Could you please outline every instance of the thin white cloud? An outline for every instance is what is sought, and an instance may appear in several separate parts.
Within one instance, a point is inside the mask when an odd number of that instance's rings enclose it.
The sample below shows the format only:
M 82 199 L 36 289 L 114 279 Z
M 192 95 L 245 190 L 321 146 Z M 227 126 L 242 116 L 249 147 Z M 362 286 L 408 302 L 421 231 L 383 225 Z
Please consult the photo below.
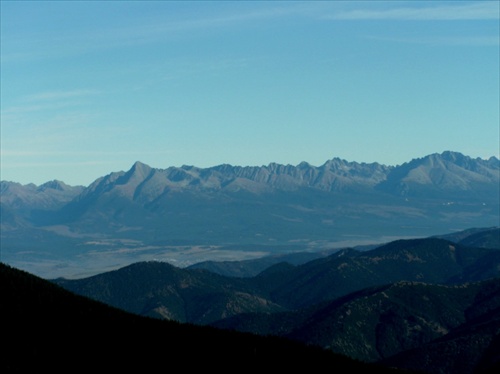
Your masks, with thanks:
M 246 23 L 251 22 L 266 21 L 288 16 L 300 15 L 302 12 L 302 7 L 300 2 L 296 4 L 284 2 L 285 3 L 269 7 L 260 7 L 231 9 L 225 12 L 216 13 L 199 17 L 193 17 L 181 19 L 165 19 L 164 14 L 159 18 L 153 18 L 139 24 L 120 27 L 115 27 L 105 30 L 101 30 L 92 34 L 88 34 L 89 39 L 92 39 L 92 43 L 85 44 L 89 48 L 109 47 L 111 44 L 118 47 L 138 45 L 176 40 L 194 32 L 200 32 L 229 27 L 236 25 L 241 26 Z
M 66 162 L 64 161 L 60 161 L 54 162 L 49 161 L 45 162 L 20 162 L 6 163 L 2 163 L 2 169 L 13 168 L 22 168 L 45 167 L 50 167 L 71 166 L 86 166 L 103 165 L 112 164 L 112 161 L 70 161 Z
M 429 2 L 408 1 L 409 6 L 394 7 L 398 2 L 379 2 L 361 2 L 277 2 L 270 6 L 260 6 L 228 8 L 223 12 L 183 19 L 166 18 L 162 12 L 155 16 L 145 17 L 142 22 L 125 25 L 109 25 L 76 33 L 70 30 L 56 37 L 52 36 L 50 40 L 51 48 L 47 48 L 47 39 L 42 35 L 31 35 L 29 39 L 1 39 L 4 46 L 1 58 L 3 63 L 42 58 L 58 58 L 63 56 L 85 54 L 95 50 L 140 45 L 151 43 L 164 42 L 191 34 L 194 31 L 201 31 L 263 21 L 271 21 L 285 17 L 308 17 L 337 20 L 493 20 L 500 19 L 500 3 L 496 1 L 482 1 L 462 3 L 458 2 L 441 2 L 439 6 Z M 14 46 L 20 44 L 31 47 L 18 50 Z
M 500 3 L 496 1 L 481 1 L 467 4 L 438 5 L 427 5 L 422 7 L 420 2 L 412 2 L 418 6 L 381 9 L 359 9 L 340 11 L 331 15 L 325 16 L 325 18 L 339 20 L 451 20 L 495 20 L 500 19 Z M 429 2 L 425 4 L 433 4 Z
M 101 93 L 96 90 L 68 90 L 66 91 L 46 91 L 27 95 L 19 99 L 14 105 L 1 107 L 0 114 L 4 128 L 25 123 L 29 123 L 40 122 L 42 117 L 34 119 L 30 117 L 35 113 L 57 113 L 60 117 L 64 112 L 66 117 L 61 119 L 74 123 L 76 118 L 80 122 L 88 119 L 89 115 L 88 111 L 84 112 L 78 111 L 75 109 L 85 103 L 84 98 Z
M 180 17 L 169 17 L 169 13 L 160 8 L 157 14 L 142 15 L 128 24 L 115 24 L 111 21 L 108 25 L 86 30 L 83 34 L 80 29 L 76 31 L 69 29 L 57 36 L 51 36 L 49 42 L 44 35 L 30 35 L 29 39 L 22 37 L 2 39 L 4 46 L 1 58 L 2 63 L 22 61 L 34 59 L 59 58 L 70 55 L 80 55 L 104 49 L 126 47 L 148 44 L 165 42 L 191 36 L 193 32 L 201 32 L 235 26 L 262 21 L 267 21 L 288 16 L 299 16 L 304 15 L 310 10 L 317 7 L 309 7 L 310 3 L 306 2 L 286 2 L 260 5 L 259 2 L 246 4 L 242 3 L 234 7 L 230 6 L 217 12 Z M 18 50 L 14 47 L 21 44 L 29 46 L 28 50 Z M 50 43 L 50 48 L 45 47 Z M 321 12 L 316 9 L 316 13 Z
M 73 157 L 84 156 L 103 156 L 110 157 L 114 156 L 147 155 L 162 155 L 171 154 L 175 151 L 164 150 L 160 151 L 87 151 L 89 152 L 81 151 L 72 152 L 70 151 L 47 151 L 43 150 L 29 151 L 24 151 L 4 149 L 0 149 L 0 155 L 7 157 L 24 157 L 55 156 L 59 157 L 62 156 L 69 156 Z
M 79 104 L 74 102 L 68 102 L 65 101 L 61 102 L 54 102 L 39 104 L 26 105 L 22 105 L 12 106 L 1 110 L 1 114 L 2 120 L 6 122 L 10 122 L 18 116 L 22 115 L 26 115 L 30 113 L 44 111 L 60 110 L 65 108 L 72 107 Z
M 433 45 L 463 46 L 477 47 L 486 46 L 500 46 L 500 36 L 483 36 L 443 37 L 414 38 L 392 37 L 366 36 L 368 39 L 372 39 L 382 41 L 401 43 Z
M 162 65 L 158 73 L 162 80 L 171 80 L 195 76 L 197 75 L 211 73 L 213 74 L 224 73 L 231 69 L 243 69 L 248 67 L 258 61 L 258 59 L 238 58 L 236 59 L 218 59 L 199 61 L 187 61 L 183 60 L 173 61 L 168 65 Z
M 41 101 L 56 100 L 60 100 L 71 99 L 76 97 L 80 97 L 98 94 L 100 92 L 96 90 L 85 90 L 80 90 L 56 91 L 48 91 L 42 92 L 35 94 L 30 95 L 25 98 L 28 101 Z

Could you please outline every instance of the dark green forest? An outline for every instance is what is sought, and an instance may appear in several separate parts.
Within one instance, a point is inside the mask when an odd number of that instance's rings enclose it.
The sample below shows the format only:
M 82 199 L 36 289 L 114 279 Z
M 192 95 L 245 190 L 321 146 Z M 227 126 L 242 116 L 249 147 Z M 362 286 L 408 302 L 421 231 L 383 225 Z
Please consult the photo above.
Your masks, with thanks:
M 351 371 L 377 373 L 390 373 L 398 371 L 385 367 L 364 363 L 318 348 L 276 337 L 266 337 L 138 316 L 71 293 L 54 284 L 28 273 L 1 263 L 0 268 L 2 339 L 3 344 L 1 364 L 2 373 L 20 373 L 49 371 L 53 372 L 90 371 L 115 371 L 122 370 L 144 372 L 149 370 L 160 371 L 170 371 L 179 367 L 184 370 L 201 369 L 215 369 L 220 372 L 232 372 L 244 369 L 261 369 L 286 370 L 302 368 L 310 372 L 323 372 L 342 373 Z

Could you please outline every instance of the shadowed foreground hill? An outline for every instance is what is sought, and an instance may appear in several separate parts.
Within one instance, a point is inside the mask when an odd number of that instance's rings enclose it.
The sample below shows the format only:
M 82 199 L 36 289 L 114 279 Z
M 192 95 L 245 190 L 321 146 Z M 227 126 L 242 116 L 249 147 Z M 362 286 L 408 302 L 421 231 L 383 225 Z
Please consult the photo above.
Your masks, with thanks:
M 363 364 L 329 352 L 283 339 L 251 335 L 137 316 L 71 293 L 54 284 L 25 272 L 0 263 L 2 340 L 3 344 L 1 366 L 2 373 L 19 372 L 42 372 L 48 369 L 52 372 L 96 370 L 102 372 L 124 370 L 142 372 L 149 370 L 167 369 L 180 365 L 185 369 L 216 369 L 220 372 L 233 372 L 241 368 L 295 369 L 300 365 L 310 371 L 320 370 L 331 372 L 361 371 L 373 373 L 394 371 L 381 367 Z

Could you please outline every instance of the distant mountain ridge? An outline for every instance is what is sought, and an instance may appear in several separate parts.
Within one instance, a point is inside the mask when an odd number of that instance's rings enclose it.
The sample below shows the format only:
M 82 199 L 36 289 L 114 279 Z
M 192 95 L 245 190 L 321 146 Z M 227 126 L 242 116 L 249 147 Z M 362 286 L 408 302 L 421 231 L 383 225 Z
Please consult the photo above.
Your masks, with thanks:
M 78 248 L 79 267 L 83 257 L 94 262 L 96 252 L 123 264 L 124 258 L 113 253 L 123 253 L 124 247 L 131 257 L 127 262 L 172 256 L 187 265 L 204 260 L 210 260 L 233 253 L 233 259 L 238 253 L 254 259 L 256 251 L 252 247 L 264 249 L 265 254 L 294 251 L 331 249 L 333 243 L 345 243 L 349 246 L 384 242 L 388 238 L 421 237 L 473 227 L 500 226 L 500 160 L 495 157 L 485 160 L 447 151 L 426 156 L 398 166 L 387 166 L 376 163 L 360 163 L 334 158 L 317 167 L 304 162 L 295 166 L 272 163 L 264 167 L 220 165 L 208 168 L 185 166 L 159 169 L 137 162 L 127 171 L 113 172 L 98 179 L 86 187 L 69 187 L 60 182 L 51 182 L 40 187 L 1 181 L 2 242 L 7 249 L 2 255 L 14 265 L 27 264 L 27 270 L 35 271 L 43 256 L 54 262 L 53 252 L 64 253 L 62 246 Z M 203 251 L 204 257 L 193 260 L 179 254 L 178 247 L 201 247 L 221 249 L 225 252 Z
M 25 209 L 38 209 L 59 207 L 70 201 L 83 191 L 85 187 L 79 186 L 70 186 L 61 181 L 55 180 L 44 183 L 39 186 L 33 184 L 23 185 L 17 183 L 1 181 L 0 183 L 1 203 L 12 208 Z
M 128 172 L 114 172 L 97 179 L 83 191 L 82 197 L 97 192 L 109 191 L 111 186 L 128 186 L 121 189 L 122 194 L 133 197 L 143 193 L 153 200 L 162 193 L 164 188 L 219 189 L 224 190 L 247 189 L 251 191 L 254 186 L 245 184 L 246 181 L 276 189 L 294 189 L 304 187 L 311 187 L 329 191 L 340 190 L 355 186 L 372 187 L 387 181 L 386 189 L 395 182 L 402 182 L 426 185 L 439 185 L 443 189 L 468 189 L 474 186 L 473 183 L 499 183 L 500 160 L 493 156 L 487 160 L 469 157 L 457 152 L 446 151 L 440 154 L 435 153 L 397 166 L 388 166 L 377 163 L 365 163 L 351 162 L 338 158 L 334 158 L 317 167 L 304 161 L 296 166 L 271 163 L 266 166 L 235 166 L 224 164 L 203 169 L 193 166 L 170 167 L 166 169 L 155 169 L 137 160 Z M 49 187 L 58 190 L 65 190 L 70 187 L 59 181 L 51 181 L 39 187 L 45 189 Z M 2 192 L 12 182 L 2 181 Z M 156 190 L 151 186 L 160 183 L 162 190 Z M 25 185 L 31 189 L 36 185 Z
M 456 152 L 450 152 L 448 151 L 441 154 L 433 154 L 420 159 L 416 159 L 402 165 L 394 169 L 392 173 L 388 174 L 387 179 L 381 186 L 382 189 L 387 189 L 400 194 L 405 195 L 434 194 L 443 191 L 451 192 L 453 197 L 457 196 L 457 191 L 475 191 L 478 195 L 487 191 L 494 192 L 488 189 L 499 183 L 499 175 L 500 161 L 495 156 L 487 160 L 473 159 Z M 429 187 L 435 187 L 438 191 L 432 191 Z M 493 186 L 488 186 L 491 182 Z
M 454 189 L 467 190 L 481 183 L 499 183 L 500 160 L 493 156 L 488 160 L 474 159 L 455 152 L 444 152 L 440 155 L 434 154 L 394 167 L 382 165 L 375 162 L 370 164 L 351 162 L 335 157 L 318 167 L 303 162 L 296 166 L 272 163 L 261 167 L 221 165 L 204 169 L 192 166 L 172 167 L 165 169 L 154 169 L 138 161 L 132 167 L 128 172 L 113 173 L 94 182 L 88 189 L 88 193 L 97 190 L 101 191 L 115 182 L 116 185 L 127 185 L 129 189 L 121 191 L 131 197 L 146 195 L 150 201 L 161 195 L 165 188 L 178 189 L 199 189 L 236 191 L 245 190 L 252 192 L 267 191 L 271 188 L 289 190 L 306 187 L 315 188 L 326 191 L 344 190 L 351 188 L 373 187 L 387 180 L 389 184 L 394 181 L 425 185 L 441 186 L 441 189 Z
M 165 169 L 155 169 L 138 161 L 126 172 L 113 172 L 96 180 L 86 188 L 66 186 L 63 182 L 53 181 L 38 187 L 32 185 L 22 186 L 8 182 L 2 182 L 2 204 L 12 208 L 28 196 L 33 197 L 23 204 L 32 203 L 35 208 L 57 208 L 66 203 L 71 207 L 85 205 L 106 197 L 115 199 L 122 198 L 141 205 L 147 209 L 154 209 L 167 194 L 178 192 L 188 192 L 204 196 L 218 192 L 227 193 L 245 192 L 254 195 L 283 191 L 291 192 L 306 189 L 312 189 L 329 192 L 345 192 L 363 194 L 382 192 L 391 196 L 464 198 L 464 193 L 471 197 L 495 201 L 499 199 L 495 194 L 498 190 L 500 182 L 500 160 L 493 156 L 488 160 L 470 158 L 459 153 L 446 151 L 441 154 L 434 154 L 396 166 L 386 166 L 376 163 L 369 164 L 345 161 L 339 158 L 331 159 L 318 168 L 304 162 L 296 166 L 271 163 L 267 166 L 255 167 L 246 167 L 223 165 L 203 169 L 192 166 L 172 167 Z M 51 200 L 45 199 L 45 204 L 41 204 L 46 194 Z

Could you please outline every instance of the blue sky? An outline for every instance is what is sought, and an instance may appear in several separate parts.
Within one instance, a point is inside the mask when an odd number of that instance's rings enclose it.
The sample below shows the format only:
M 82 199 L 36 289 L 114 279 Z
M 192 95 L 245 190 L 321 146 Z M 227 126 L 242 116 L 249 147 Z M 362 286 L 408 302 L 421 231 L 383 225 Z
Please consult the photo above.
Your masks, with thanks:
M 295 1 L 223 1 L 219 2 L 131 1 L 1 1 L 1 179 L 37 185 L 56 178 L 72 185 L 87 185 L 109 172 L 127 170 L 138 160 L 157 168 L 186 165 L 208 167 L 223 164 L 260 166 L 273 162 L 296 165 L 304 160 L 317 167 L 335 156 L 350 161 L 398 165 L 415 158 L 450 150 L 481 158 L 499 157 L 499 102 L 500 6 L 498 1 L 366 1 Z

